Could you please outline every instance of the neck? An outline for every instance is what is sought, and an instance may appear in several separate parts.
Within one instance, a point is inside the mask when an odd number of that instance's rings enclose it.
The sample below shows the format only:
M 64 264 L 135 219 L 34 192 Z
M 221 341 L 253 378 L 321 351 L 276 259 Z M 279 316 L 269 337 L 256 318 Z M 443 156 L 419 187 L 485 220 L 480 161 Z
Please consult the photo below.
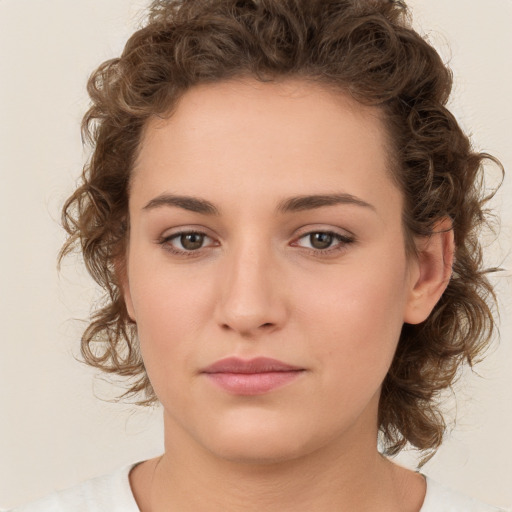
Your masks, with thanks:
M 392 464 L 378 453 L 376 444 L 377 430 L 361 433 L 360 425 L 355 425 L 354 434 L 347 433 L 343 440 L 336 440 L 299 457 L 283 460 L 256 462 L 227 460 L 203 449 L 190 439 L 166 418 L 166 452 L 153 467 L 148 507 L 141 507 L 142 512 L 158 512 L 171 509 L 183 512 L 206 510 L 213 512 L 258 511 L 263 510 L 271 512 L 286 510 L 297 512 L 347 510 L 370 511 L 395 511 L 419 512 L 425 491 L 423 478 Z

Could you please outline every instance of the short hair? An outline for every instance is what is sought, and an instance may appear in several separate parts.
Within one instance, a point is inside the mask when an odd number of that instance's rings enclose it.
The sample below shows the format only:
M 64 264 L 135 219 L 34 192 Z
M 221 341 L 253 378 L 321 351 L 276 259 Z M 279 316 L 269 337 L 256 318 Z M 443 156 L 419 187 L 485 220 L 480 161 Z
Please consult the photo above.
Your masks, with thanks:
M 290 78 L 310 81 L 349 95 L 362 104 L 378 107 L 384 116 L 392 162 L 392 175 L 404 196 L 403 221 L 407 254 L 414 255 L 414 237 L 431 235 L 437 220 L 448 217 L 452 220 L 456 248 L 451 281 L 427 320 L 417 325 L 404 324 L 394 359 L 382 386 L 378 419 L 385 454 L 394 455 L 409 443 L 424 454 L 433 454 L 441 443 L 447 426 L 437 399 L 441 391 L 451 387 L 462 364 L 478 362 L 490 342 L 495 324 L 492 313 L 495 296 L 483 264 L 479 233 L 486 220 L 483 164 L 489 159 L 503 169 L 499 161 L 490 155 L 473 150 L 470 141 L 446 106 L 452 87 L 452 74 L 433 47 L 411 28 L 408 10 L 402 1 L 380 0 L 163 0 L 152 2 L 145 25 L 130 37 L 120 57 L 103 62 L 89 79 L 88 90 L 92 103 L 82 122 L 83 137 L 93 146 L 92 156 L 84 167 L 80 185 L 63 206 L 62 222 L 69 235 L 59 258 L 76 248 L 81 250 L 88 271 L 105 292 L 105 300 L 92 315 L 80 343 L 83 361 L 103 371 L 131 378 L 125 395 L 138 397 L 138 404 L 150 404 L 157 400 L 146 373 L 138 344 L 136 326 L 128 316 L 117 271 L 126 251 L 129 234 L 128 204 L 130 177 L 145 125 L 152 116 L 170 115 L 179 98 L 193 86 L 249 76 L 264 82 Z

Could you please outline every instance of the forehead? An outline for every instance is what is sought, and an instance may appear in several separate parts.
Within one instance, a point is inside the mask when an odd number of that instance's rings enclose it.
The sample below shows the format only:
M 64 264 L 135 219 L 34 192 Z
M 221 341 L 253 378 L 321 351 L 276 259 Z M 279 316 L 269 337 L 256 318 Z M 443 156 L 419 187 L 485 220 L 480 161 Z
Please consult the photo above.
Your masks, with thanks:
M 390 186 L 387 136 L 380 109 L 362 105 L 343 93 L 330 90 L 319 84 L 298 80 L 264 83 L 248 79 L 196 86 L 185 93 L 170 115 L 151 119 L 145 128 L 131 184 L 146 198 L 165 192 L 192 192 L 198 194 L 227 193 L 226 188 L 247 195 L 256 196 L 271 193 L 286 195 L 296 194 L 323 193 L 330 189 L 359 195 L 372 195 L 371 189 Z
M 266 135 L 280 130 L 284 126 L 288 127 L 286 132 L 280 132 L 275 144 L 285 144 L 288 139 L 304 142 L 313 141 L 312 131 L 318 132 L 328 142 L 340 134 L 340 130 L 349 123 L 356 124 L 363 128 L 369 136 L 373 137 L 376 144 L 385 144 L 387 133 L 384 126 L 382 110 L 377 107 L 363 105 L 341 91 L 315 82 L 296 79 L 284 79 L 274 82 L 262 82 L 249 78 L 241 78 L 209 84 L 194 86 L 183 94 L 170 113 L 151 117 L 146 125 L 141 142 L 143 146 L 148 144 L 158 131 L 174 126 L 176 130 L 174 136 L 180 136 L 183 143 L 189 135 L 191 139 L 200 132 L 205 144 L 211 137 L 217 145 L 224 132 L 236 128 L 241 138 L 253 128 L 259 130 L 257 138 L 252 139 L 253 143 L 268 142 Z

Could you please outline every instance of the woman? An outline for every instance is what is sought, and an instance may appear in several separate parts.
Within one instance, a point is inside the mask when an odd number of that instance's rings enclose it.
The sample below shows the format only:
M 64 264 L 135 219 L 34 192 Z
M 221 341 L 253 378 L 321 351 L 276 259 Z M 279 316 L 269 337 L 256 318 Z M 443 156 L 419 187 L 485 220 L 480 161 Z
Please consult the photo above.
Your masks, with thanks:
M 493 294 L 482 265 L 477 235 L 485 201 L 478 181 L 483 161 L 493 157 L 475 152 L 446 106 L 452 78 L 435 51 L 408 26 L 402 2 L 367 1 L 155 1 L 146 27 L 133 35 L 120 58 L 102 64 L 90 80 L 89 91 L 93 104 L 84 119 L 84 129 L 95 149 L 80 186 L 64 207 L 64 225 L 70 236 L 62 254 L 79 245 L 91 274 L 108 293 L 109 302 L 95 314 L 81 342 L 85 360 L 96 367 L 134 379 L 129 390 L 143 403 L 162 402 L 165 420 L 165 454 L 44 500 L 21 510 L 197 511 L 264 510 L 486 511 L 497 510 L 446 490 L 442 486 L 387 459 L 409 443 L 429 457 L 441 444 L 445 425 L 436 403 L 438 393 L 450 386 L 463 361 L 472 363 L 488 345 L 494 322 L 486 299 Z

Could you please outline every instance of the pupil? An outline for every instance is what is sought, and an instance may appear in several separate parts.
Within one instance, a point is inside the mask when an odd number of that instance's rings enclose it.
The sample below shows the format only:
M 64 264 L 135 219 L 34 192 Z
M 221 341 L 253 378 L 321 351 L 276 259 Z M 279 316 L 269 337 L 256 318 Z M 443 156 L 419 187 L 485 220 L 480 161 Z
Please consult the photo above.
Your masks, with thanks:
M 184 235 L 182 235 L 180 240 L 183 247 L 188 250 L 193 250 L 201 248 L 203 242 L 204 236 L 198 233 L 191 233 Z
M 320 249 L 324 249 L 329 248 L 333 240 L 333 236 L 327 233 L 315 233 L 310 236 L 311 245 L 315 248 Z

